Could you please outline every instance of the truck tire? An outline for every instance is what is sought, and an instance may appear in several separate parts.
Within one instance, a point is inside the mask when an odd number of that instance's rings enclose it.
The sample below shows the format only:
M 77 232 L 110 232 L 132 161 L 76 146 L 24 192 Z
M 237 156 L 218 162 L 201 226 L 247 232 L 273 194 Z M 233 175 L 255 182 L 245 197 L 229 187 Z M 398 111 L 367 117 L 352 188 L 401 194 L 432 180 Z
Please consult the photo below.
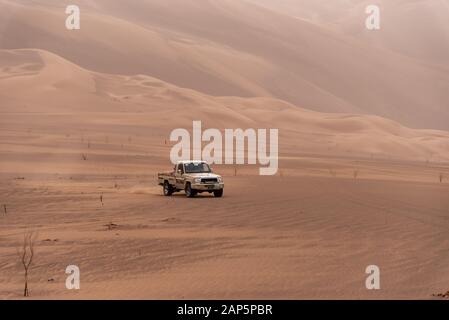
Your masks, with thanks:
M 219 198 L 223 196 L 223 192 L 224 190 L 222 189 L 220 190 L 218 190 L 214 191 L 214 196 Z
M 186 183 L 185 189 L 185 193 L 188 198 L 192 198 L 195 197 L 196 193 L 196 191 L 191 188 L 191 185 L 189 181 L 188 183 Z
M 172 195 L 174 190 L 173 189 L 171 185 L 170 185 L 168 181 L 165 181 L 163 186 L 163 190 L 164 196 L 170 196 Z

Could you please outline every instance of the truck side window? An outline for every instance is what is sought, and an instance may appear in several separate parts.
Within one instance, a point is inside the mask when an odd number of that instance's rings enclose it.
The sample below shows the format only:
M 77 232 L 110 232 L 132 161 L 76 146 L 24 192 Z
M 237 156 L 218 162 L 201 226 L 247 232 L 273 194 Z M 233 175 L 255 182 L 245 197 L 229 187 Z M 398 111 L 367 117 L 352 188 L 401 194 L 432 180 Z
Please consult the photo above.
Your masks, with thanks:
M 180 170 L 180 174 L 184 174 L 184 165 L 183 164 L 179 164 L 178 167 L 179 172 Z

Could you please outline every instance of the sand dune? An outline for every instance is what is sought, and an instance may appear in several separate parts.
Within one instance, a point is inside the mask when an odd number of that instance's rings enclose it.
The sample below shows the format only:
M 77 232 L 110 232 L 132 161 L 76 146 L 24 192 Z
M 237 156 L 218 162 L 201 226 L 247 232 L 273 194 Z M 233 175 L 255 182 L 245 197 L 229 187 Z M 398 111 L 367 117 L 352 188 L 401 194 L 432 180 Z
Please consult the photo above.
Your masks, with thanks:
M 167 139 L 172 129 L 180 127 L 190 129 L 194 120 L 201 120 L 204 127 L 227 128 L 280 128 L 281 151 L 286 155 L 291 152 L 328 155 L 373 156 L 423 161 L 436 158 L 442 161 L 449 159 L 449 133 L 443 131 L 410 129 L 396 122 L 375 116 L 348 114 L 328 114 L 311 111 L 271 98 L 214 97 L 188 89 L 183 89 L 154 78 L 142 75 L 126 76 L 104 74 L 89 71 L 46 51 L 28 49 L 24 50 L 0 50 L 0 59 L 9 61 L 1 70 L 0 76 L 2 123 L 2 130 L 13 130 L 18 127 L 40 128 L 50 134 L 63 134 L 70 133 L 78 135 L 90 128 L 99 133 L 133 134 L 138 132 L 149 140 L 161 143 Z M 60 117 L 56 123 L 52 122 L 52 117 Z M 33 122 L 28 121 L 31 114 L 34 118 Z M 76 118 L 79 122 L 79 127 L 74 122 Z
M 424 64 L 395 50 L 372 48 L 363 41 L 309 21 L 299 19 L 244 1 L 225 0 L 204 2 L 172 0 L 163 2 L 154 0 L 128 3 L 121 1 L 79 1 L 83 11 L 81 31 L 69 32 L 64 27 L 64 7 L 57 1 L 34 1 L 32 5 L 24 5 L 29 2 L 2 0 L 0 44 L 2 48 L 38 48 L 53 52 L 85 68 L 99 72 L 133 75 L 145 74 L 175 85 L 216 96 L 273 97 L 316 111 L 373 114 L 392 119 L 413 127 L 426 128 L 448 128 L 449 112 L 446 107 L 449 96 L 449 77 L 446 66 Z M 428 51 L 434 52 L 434 56 L 445 56 L 443 47 L 429 46 Z M 396 40 L 399 36 L 394 33 L 389 36 L 400 47 Z

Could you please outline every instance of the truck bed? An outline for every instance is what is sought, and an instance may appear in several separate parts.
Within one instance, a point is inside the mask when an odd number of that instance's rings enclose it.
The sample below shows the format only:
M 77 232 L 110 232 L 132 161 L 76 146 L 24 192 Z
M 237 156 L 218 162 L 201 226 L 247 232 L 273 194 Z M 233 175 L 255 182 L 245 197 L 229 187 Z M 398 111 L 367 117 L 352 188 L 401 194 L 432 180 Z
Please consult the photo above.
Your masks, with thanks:
M 158 184 L 162 186 L 165 180 L 169 181 L 169 183 L 172 183 L 174 178 L 174 172 L 172 171 L 173 172 L 168 172 L 158 173 Z

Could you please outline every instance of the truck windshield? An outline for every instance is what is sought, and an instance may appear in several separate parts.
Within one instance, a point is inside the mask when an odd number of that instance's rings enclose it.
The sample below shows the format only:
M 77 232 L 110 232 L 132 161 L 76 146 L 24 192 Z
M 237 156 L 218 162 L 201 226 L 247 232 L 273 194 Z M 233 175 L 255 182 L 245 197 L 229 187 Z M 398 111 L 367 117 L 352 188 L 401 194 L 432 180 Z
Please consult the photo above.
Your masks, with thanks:
M 209 173 L 212 171 L 207 163 L 186 163 L 185 166 L 185 172 L 188 173 Z

